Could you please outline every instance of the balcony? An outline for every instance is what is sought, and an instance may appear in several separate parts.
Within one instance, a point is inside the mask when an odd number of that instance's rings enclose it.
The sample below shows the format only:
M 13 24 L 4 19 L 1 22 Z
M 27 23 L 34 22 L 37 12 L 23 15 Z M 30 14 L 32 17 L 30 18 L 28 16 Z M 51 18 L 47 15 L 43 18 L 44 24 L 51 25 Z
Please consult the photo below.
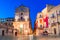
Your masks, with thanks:
M 56 22 L 59 24 L 60 24 L 60 22 Z
M 51 25 L 52 27 L 57 25 L 55 24 L 57 23 L 52 23 Z
M 51 17 L 52 18 L 56 18 L 56 17 L 53 13 Z

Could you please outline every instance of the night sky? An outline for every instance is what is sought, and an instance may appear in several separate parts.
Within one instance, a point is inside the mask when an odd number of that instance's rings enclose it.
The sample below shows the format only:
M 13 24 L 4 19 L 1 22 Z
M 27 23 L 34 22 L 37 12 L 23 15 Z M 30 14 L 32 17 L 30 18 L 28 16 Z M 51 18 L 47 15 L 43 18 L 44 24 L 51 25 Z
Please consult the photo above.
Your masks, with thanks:
M 15 11 L 16 8 L 22 4 L 30 9 L 30 15 L 32 26 L 32 28 L 34 28 L 34 24 L 36 17 L 37 13 L 42 11 L 42 9 L 46 7 L 46 4 L 51 4 L 56 6 L 56 5 L 60 4 L 60 0 L 0 0 L 0 18 L 1 18 L 14 17 Z

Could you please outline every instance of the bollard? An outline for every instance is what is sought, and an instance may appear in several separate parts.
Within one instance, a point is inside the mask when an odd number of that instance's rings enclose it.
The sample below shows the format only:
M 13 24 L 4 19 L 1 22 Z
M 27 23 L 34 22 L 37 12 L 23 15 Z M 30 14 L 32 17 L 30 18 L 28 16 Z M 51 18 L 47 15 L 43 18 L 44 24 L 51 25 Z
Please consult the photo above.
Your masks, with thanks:
M 17 36 L 17 32 L 15 32 L 15 36 Z
M 4 36 L 4 30 L 2 30 L 2 36 Z

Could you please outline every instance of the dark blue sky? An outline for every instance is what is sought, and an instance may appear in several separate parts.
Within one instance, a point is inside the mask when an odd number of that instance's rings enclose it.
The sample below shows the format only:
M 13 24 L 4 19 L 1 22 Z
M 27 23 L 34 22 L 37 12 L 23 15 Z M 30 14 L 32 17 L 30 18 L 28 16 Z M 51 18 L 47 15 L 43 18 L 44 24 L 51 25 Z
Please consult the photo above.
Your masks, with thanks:
M 41 12 L 41 11 L 46 5 L 47 4 L 57 5 L 60 4 L 60 0 L 0 0 L 0 18 L 13 17 L 14 17 L 15 9 L 22 4 L 28 7 L 29 7 L 30 11 L 30 16 L 32 24 L 32 28 L 34 28 L 34 22 L 36 18 L 37 12 Z

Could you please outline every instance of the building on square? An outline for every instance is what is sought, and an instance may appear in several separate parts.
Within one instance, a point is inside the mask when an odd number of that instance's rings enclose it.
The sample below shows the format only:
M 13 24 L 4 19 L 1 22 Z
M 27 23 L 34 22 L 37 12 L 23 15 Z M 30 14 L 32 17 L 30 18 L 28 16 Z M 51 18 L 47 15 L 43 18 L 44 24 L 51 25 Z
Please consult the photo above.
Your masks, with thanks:
M 15 16 L 15 21 L 13 22 L 14 28 L 15 29 L 16 29 L 19 34 L 22 34 L 27 35 L 32 33 L 32 29 L 31 25 L 30 18 L 29 8 L 24 6 L 25 5 L 23 5 L 19 6 L 17 9 L 16 7 Z
M 56 36 L 60 35 L 60 5 L 56 5 L 58 6 L 51 7 L 49 11 L 48 10 L 49 22 L 48 20 L 49 24 L 49 33 L 51 33 L 53 35 L 58 35 Z M 50 6 L 51 6 L 51 5 L 50 4 Z
M 48 31 L 49 35 L 53 35 L 51 36 L 56 35 L 57 37 L 60 33 L 60 5 L 55 6 L 53 5 L 46 5 L 46 6 L 42 11 L 42 13 L 46 14 L 43 16 L 46 16 L 47 14 L 48 18 L 48 27 L 45 29 Z
M 4 30 L 4 34 L 8 34 L 11 35 L 12 34 L 14 29 L 12 28 L 14 28 L 13 25 L 14 18 L 12 17 L 9 17 L 5 18 L 0 18 L 0 35 L 2 35 L 2 31 Z
M 42 35 L 42 34 L 44 30 L 44 26 L 47 26 L 44 24 L 46 24 L 43 19 L 44 16 L 43 13 L 39 12 L 37 15 L 34 27 L 34 34 L 38 36 L 38 35 Z
M 37 14 L 37 17 L 35 23 L 34 30 L 35 28 L 34 33 L 40 35 L 41 33 L 40 32 L 42 31 L 39 31 L 41 26 L 40 25 L 42 22 L 39 22 L 41 19 L 40 13 L 41 14 L 43 15 L 42 20 L 43 18 L 43 27 L 42 25 L 43 31 L 41 32 L 47 31 L 48 35 L 53 35 L 51 36 L 56 35 L 56 36 L 60 35 L 60 5 L 55 6 L 51 5 L 46 5 L 46 6 L 41 12 Z M 37 29 L 37 33 L 36 31 Z M 39 21 L 38 22 L 38 20 L 39 20 Z

